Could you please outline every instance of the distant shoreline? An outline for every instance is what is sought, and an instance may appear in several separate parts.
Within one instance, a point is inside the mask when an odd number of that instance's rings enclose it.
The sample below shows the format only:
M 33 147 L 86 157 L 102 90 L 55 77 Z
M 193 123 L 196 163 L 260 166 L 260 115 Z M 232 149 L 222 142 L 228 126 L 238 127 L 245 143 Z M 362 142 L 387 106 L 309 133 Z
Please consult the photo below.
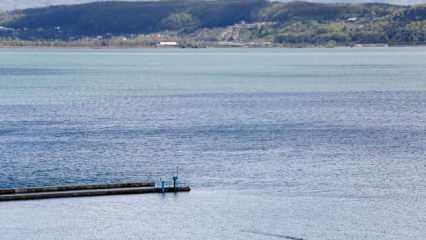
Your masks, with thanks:
M 365 48 L 419 48 L 426 47 L 426 42 L 425 44 L 407 45 L 408 44 L 394 45 L 371 44 L 360 46 L 335 46 L 331 47 L 325 46 L 255 46 L 257 47 L 249 46 L 217 46 L 195 47 L 166 47 L 144 46 L 82 46 L 77 46 L 79 45 L 71 46 L 59 46 L 37 45 L 9 46 L 10 45 L 0 45 L 0 49 L 90 49 L 94 50 L 101 49 L 323 49 L 346 48 L 360 49 Z
M 396 45 L 387 47 L 381 46 L 374 46 L 358 47 L 340 46 L 331 48 L 327 47 L 217 47 L 195 48 L 179 48 L 177 47 L 171 48 L 141 47 L 115 47 L 117 46 L 109 47 L 83 47 L 85 46 L 77 47 L 62 47 L 54 46 L 56 47 L 40 46 L 21 46 L 17 47 L 11 46 L 0 46 L 0 49 L 6 50 L 7 49 L 74 49 L 97 50 L 120 49 L 126 50 L 127 49 L 142 49 L 163 50 L 167 50 L 176 49 L 174 50 L 182 49 L 180 50 L 189 49 L 247 49 L 361 49 L 384 48 L 382 49 L 391 48 L 425 48 L 426 45 L 418 45 L 414 46 L 410 45 Z

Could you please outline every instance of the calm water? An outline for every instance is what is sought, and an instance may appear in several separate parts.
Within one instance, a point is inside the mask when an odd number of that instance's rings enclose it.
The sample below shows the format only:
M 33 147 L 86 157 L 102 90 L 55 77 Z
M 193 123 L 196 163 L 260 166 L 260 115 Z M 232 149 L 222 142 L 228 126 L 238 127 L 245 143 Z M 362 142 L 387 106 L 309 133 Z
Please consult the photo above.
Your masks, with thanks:
M 129 181 L 154 179 L 171 174 L 176 165 L 180 167 L 182 176 L 194 189 L 191 193 L 165 196 L 156 195 L 124 196 L 0 203 L 0 231 L 3 239 L 87 239 L 366 239 L 425 239 L 426 216 L 426 48 L 371 48 L 367 49 L 291 49 L 115 50 L 81 50 L 9 49 L 0 50 L 0 188 L 81 183 Z

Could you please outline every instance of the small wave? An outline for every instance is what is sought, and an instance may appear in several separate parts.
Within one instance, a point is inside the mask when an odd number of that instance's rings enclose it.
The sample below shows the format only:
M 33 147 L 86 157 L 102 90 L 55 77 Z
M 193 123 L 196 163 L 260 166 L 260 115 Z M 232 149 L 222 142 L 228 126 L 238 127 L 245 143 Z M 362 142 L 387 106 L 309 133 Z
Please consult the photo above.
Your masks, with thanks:
M 286 235 L 270 233 L 263 232 L 257 231 L 241 230 L 241 232 L 251 233 L 254 234 L 266 236 L 275 237 L 284 239 L 293 240 L 305 240 L 305 239 L 297 237 L 290 236 Z

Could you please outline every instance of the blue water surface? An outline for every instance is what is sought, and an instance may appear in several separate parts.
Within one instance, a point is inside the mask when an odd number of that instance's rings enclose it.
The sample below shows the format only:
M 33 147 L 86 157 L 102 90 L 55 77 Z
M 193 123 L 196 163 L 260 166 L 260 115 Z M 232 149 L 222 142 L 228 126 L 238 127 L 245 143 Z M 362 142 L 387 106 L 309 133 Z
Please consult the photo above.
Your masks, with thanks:
M 163 222 L 178 221 L 188 225 L 175 239 L 268 239 L 292 237 L 308 239 L 420 239 L 424 235 L 426 192 L 426 48 L 372 48 L 368 49 L 288 49 L 118 50 L 12 49 L 0 50 L 0 188 L 133 181 L 170 177 L 178 165 L 181 177 L 192 185 L 193 192 L 178 198 L 164 197 L 99 198 L 91 200 L 44 200 L 53 210 L 42 224 L 34 226 L 22 218 L 33 212 L 43 213 L 46 208 L 41 200 L 34 203 L 0 205 L 3 217 L 12 220 L 0 227 L 7 239 L 21 239 L 24 232 L 37 233 L 35 239 L 118 239 L 115 233 L 121 232 L 126 239 L 161 239 L 178 230 Z M 101 221 L 78 221 L 76 216 L 69 216 L 65 224 L 57 221 L 68 206 L 90 219 L 105 216 Z M 152 232 L 142 219 L 133 222 L 135 212 L 148 215 L 157 226 L 166 226 L 159 232 Z M 66 231 L 65 227 L 97 229 L 86 234 Z M 146 201 L 153 208 L 137 208 L 139 201 Z M 169 217 L 154 213 L 166 211 Z M 193 205 L 190 215 L 183 213 Z M 122 232 L 129 224 L 133 230 Z M 113 225 L 106 235 L 103 229 Z M 26 206 L 27 211 L 18 206 Z

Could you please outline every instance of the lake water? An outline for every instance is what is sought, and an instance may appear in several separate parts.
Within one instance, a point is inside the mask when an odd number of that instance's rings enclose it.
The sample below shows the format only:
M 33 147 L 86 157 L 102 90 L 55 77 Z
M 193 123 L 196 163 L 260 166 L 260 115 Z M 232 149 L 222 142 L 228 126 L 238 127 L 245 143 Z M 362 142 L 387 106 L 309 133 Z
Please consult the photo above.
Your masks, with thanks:
M 0 225 L 1 239 L 237 239 L 380 239 L 425 239 L 426 233 L 426 48 L 360 48 L 354 49 L 135 49 L 122 50 L 0 49 L 0 188 L 85 183 L 133 181 L 170 177 L 177 165 L 180 169 L 180 176 L 193 187 L 193 192 L 174 195 L 142 195 L 65 199 L 0 203 Z

